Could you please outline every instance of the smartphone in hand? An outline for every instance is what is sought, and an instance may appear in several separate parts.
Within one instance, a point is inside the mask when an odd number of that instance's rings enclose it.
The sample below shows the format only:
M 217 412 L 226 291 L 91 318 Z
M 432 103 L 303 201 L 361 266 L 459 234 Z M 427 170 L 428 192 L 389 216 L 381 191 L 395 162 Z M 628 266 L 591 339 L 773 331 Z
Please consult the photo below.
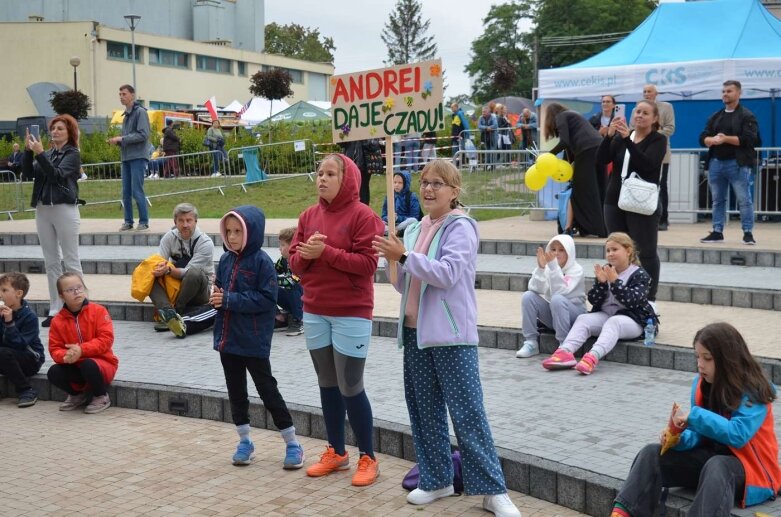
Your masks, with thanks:
M 626 115 L 625 117 L 626 109 L 626 105 L 624 104 L 616 104 L 615 108 L 614 109 L 614 118 L 624 118 L 626 121 Z
M 31 125 L 30 128 L 30 133 L 36 141 L 40 141 L 40 129 L 39 125 Z

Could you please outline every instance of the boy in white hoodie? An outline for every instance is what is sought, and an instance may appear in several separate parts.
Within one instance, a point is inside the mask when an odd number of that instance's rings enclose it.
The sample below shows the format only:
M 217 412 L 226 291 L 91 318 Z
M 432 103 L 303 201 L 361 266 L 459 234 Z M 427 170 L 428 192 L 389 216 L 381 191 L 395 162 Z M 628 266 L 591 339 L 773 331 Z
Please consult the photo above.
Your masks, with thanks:
M 549 242 L 544 251 L 540 246 L 537 251 L 537 266 L 534 270 L 526 291 L 522 298 L 522 331 L 524 338 L 524 344 L 515 356 L 525 358 L 539 354 L 539 333 L 537 329 L 537 320 L 555 331 L 555 337 L 559 343 L 563 342 L 577 317 L 586 312 L 585 299 L 584 271 L 576 259 L 576 250 L 574 240 L 569 235 L 556 235 Z

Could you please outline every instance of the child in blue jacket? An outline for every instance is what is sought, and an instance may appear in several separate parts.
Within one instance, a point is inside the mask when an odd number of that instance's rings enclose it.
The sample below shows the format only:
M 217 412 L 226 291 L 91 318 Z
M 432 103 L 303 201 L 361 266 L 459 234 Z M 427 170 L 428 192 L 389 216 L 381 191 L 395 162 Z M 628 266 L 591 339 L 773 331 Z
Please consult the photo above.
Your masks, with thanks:
M 396 219 L 396 232 L 402 232 L 411 224 L 415 223 L 420 219 L 421 213 L 420 203 L 416 194 L 411 191 L 411 177 L 409 172 L 403 171 L 398 171 L 394 173 L 393 181 L 394 193 L 394 203 Z M 383 203 L 382 214 L 382 219 L 385 224 L 385 232 L 388 233 L 388 220 L 387 197 Z
M 249 465 L 254 457 L 254 445 L 250 439 L 249 408 L 246 373 L 250 373 L 265 407 L 270 413 L 286 444 L 286 454 L 283 464 L 284 469 L 299 469 L 304 463 L 303 449 L 297 440 L 292 419 L 272 374 L 269 358 L 275 318 L 277 291 L 277 277 L 273 262 L 261 247 L 264 239 L 265 215 L 259 208 L 252 206 L 240 206 L 228 212 L 220 221 L 220 229 L 226 251 L 220 259 L 210 302 L 218 311 L 214 328 L 214 349 L 219 351 L 226 382 L 233 420 L 240 438 L 233 460 L 233 465 Z
M 8 273 L 0 276 L 0 351 L 0 374 L 6 375 L 14 386 L 18 397 L 18 408 L 29 407 L 37 403 L 38 393 L 30 384 L 29 378 L 37 373 L 45 360 L 44 349 L 39 336 L 39 326 L 38 319 L 24 299 L 30 287 L 28 278 L 23 273 Z

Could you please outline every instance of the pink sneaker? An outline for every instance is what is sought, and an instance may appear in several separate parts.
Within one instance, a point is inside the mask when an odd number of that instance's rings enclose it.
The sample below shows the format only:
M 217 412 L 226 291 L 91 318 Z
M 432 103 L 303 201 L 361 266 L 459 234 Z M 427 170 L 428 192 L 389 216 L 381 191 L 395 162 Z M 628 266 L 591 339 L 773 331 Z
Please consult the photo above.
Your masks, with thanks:
M 598 364 L 599 360 L 595 355 L 589 352 L 585 354 L 579 363 L 575 367 L 576 370 L 582 374 L 587 375 L 591 374 L 594 370 Z
M 573 354 L 561 348 L 559 348 L 547 359 L 542 362 L 543 367 L 548 370 L 552 370 L 569 369 L 576 365 L 577 362 Z

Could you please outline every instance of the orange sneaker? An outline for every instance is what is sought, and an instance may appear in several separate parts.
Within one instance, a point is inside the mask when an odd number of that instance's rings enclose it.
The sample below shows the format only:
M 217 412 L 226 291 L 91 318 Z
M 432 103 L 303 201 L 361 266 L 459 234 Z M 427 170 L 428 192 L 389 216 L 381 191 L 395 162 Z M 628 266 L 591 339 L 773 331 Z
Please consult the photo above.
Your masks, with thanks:
M 320 477 L 336 471 L 345 470 L 349 469 L 349 456 L 346 450 L 344 455 L 336 455 L 334 448 L 328 445 L 325 452 L 321 456 L 319 462 L 307 468 L 306 472 L 309 477 Z
M 378 462 L 367 455 L 364 455 L 360 457 L 357 468 L 352 480 L 352 486 L 367 486 L 372 484 L 377 478 L 379 474 L 379 469 Z

